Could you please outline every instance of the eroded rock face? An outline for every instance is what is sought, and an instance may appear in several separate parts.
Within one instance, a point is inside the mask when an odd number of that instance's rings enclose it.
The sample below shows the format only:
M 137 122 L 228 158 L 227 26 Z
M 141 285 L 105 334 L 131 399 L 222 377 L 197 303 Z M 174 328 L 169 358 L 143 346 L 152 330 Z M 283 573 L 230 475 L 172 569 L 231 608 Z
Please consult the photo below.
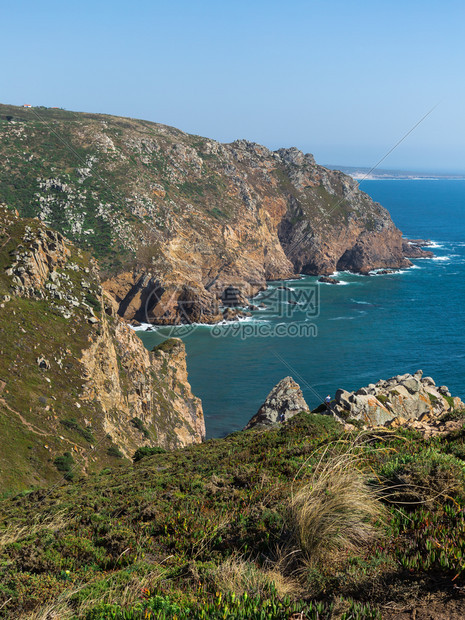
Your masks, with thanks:
M 279 382 L 271 391 L 257 413 L 251 419 L 244 430 L 256 427 L 269 427 L 285 421 L 291 418 L 299 412 L 309 410 L 308 406 L 305 401 L 301 390 L 298 384 L 290 377 L 286 377 Z
M 53 287 L 54 281 L 54 272 L 66 264 L 70 255 L 70 251 L 62 235 L 43 226 L 35 230 L 26 225 L 20 244 L 10 253 L 11 263 L 6 271 L 7 275 L 12 277 L 14 292 L 23 296 L 34 296 L 42 287 L 47 279 L 51 276 L 50 286 Z
M 119 320 L 113 326 L 104 321 L 99 335 L 88 349 L 83 351 L 82 362 L 86 370 L 86 380 L 83 391 L 83 400 L 97 399 L 104 412 L 103 426 L 126 456 L 130 457 L 143 441 L 140 433 L 130 422 L 136 418 L 140 419 L 146 428 L 151 430 L 157 439 L 157 445 L 170 449 L 186 446 L 191 443 L 200 443 L 205 437 L 205 426 L 201 401 L 193 395 L 187 376 L 185 348 L 181 340 L 171 339 L 169 345 L 154 352 L 147 351 L 138 337 L 126 324 Z
M 29 487 L 60 480 L 62 474 L 54 466 L 55 458 L 69 452 L 76 462 L 76 472 L 93 472 L 124 457 L 130 459 L 139 446 L 158 446 L 171 449 L 202 441 L 206 434 L 201 403 L 192 393 L 187 375 L 185 350 L 182 342 L 174 339 L 153 352 L 147 351 L 135 332 L 118 316 L 119 305 L 113 296 L 103 290 L 100 283 L 98 264 L 73 244 L 50 230 L 39 220 L 23 220 L 13 212 L 0 206 L 0 261 L 4 266 L 0 281 L 0 423 L 12 440 L 0 452 L 0 490 Z M 31 445 L 36 456 L 32 462 L 29 451 L 14 449 L 18 445 Z M 12 321 L 16 333 L 12 338 Z
M 426 416 L 436 418 L 453 409 L 465 409 L 465 404 L 457 397 L 451 399 L 449 390 L 444 386 L 438 388 L 430 377 L 423 378 L 423 374 L 420 369 L 413 375 L 409 374 L 401 375 L 366 386 L 354 392 L 348 392 L 341 389 L 336 392 L 335 399 L 331 405 L 331 410 L 334 415 L 345 420 L 349 419 L 358 420 L 369 426 L 381 426 L 397 418 L 404 420 L 419 420 Z

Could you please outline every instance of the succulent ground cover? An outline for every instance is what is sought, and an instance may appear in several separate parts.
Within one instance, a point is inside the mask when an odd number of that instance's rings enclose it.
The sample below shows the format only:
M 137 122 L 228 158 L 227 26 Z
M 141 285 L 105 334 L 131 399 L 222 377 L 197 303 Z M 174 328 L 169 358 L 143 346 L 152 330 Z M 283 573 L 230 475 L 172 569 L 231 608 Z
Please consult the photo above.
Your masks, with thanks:
M 426 440 L 413 430 L 405 429 L 345 433 L 327 416 L 300 414 L 274 430 L 240 432 L 179 450 L 138 456 L 132 467 L 121 465 L 86 478 L 23 494 L 0 502 L 0 618 L 289 618 L 296 612 L 309 619 L 395 617 L 393 610 L 418 604 L 433 592 L 450 598 L 460 607 L 460 592 L 465 583 L 465 462 L 464 429 Z

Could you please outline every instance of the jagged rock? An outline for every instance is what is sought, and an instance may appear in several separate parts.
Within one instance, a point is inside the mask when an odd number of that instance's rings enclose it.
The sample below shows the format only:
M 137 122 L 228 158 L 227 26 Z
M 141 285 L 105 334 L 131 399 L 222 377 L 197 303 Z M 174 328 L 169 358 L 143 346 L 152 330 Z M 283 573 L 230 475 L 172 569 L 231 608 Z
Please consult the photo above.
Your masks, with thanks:
M 422 245 L 431 245 L 431 242 L 426 242 L 423 240 L 414 240 L 402 239 L 402 250 L 405 257 L 410 258 L 430 258 L 434 256 L 433 252 L 427 250 L 423 250 Z
M 37 360 L 37 364 L 41 369 L 48 370 L 50 369 L 50 362 L 46 359 L 43 357 L 38 357 Z
M 248 312 L 245 312 L 241 310 L 234 308 L 229 308 L 229 307 L 224 310 L 223 315 L 223 319 L 229 321 L 237 321 L 242 318 L 250 317 L 252 315 Z
M 421 385 L 419 381 L 414 378 L 408 378 L 410 379 L 405 379 L 402 383 L 402 384 L 410 393 L 414 394 L 418 393 L 421 388 Z
M 335 397 L 336 403 L 345 409 L 350 409 L 351 403 L 349 399 L 351 395 L 351 393 L 346 391 L 347 390 L 339 389 L 336 392 Z
M 334 278 L 325 276 L 321 276 L 318 280 L 318 282 L 326 283 L 331 284 L 339 284 L 340 282 L 341 281 Z
M 221 296 L 221 301 L 223 305 L 228 307 L 245 306 L 249 304 L 248 300 L 245 297 L 238 288 L 232 286 L 228 286 L 223 292 Z
M 336 393 L 335 402 L 332 406 L 332 411 L 334 415 L 344 419 L 351 418 L 362 421 L 366 426 L 378 426 L 388 423 L 392 426 L 402 425 L 404 420 L 413 421 L 427 421 L 432 418 L 436 418 L 453 409 L 465 409 L 465 405 L 458 397 L 454 398 L 452 406 L 446 397 L 450 398 L 450 392 L 446 386 L 436 388 L 433 380 L 429 377 L 423 377 L 423 373 L 420 369 L 414 375 L 406 374 L 379 381 L 375 384 L 371 384 L 352 393 L 340 389 Z M 396 422 L 392 420 L 401 420 Z
M 244 430 L 256 427 L 270 427 L 287 420 L 302 411 L 308 411 L 309 409 L 305 401 L 301 390 L 298 384 L 290 377 L 286 377 L 279 382 L 271 391 L 268 395 L 265 401 L 258 411 L 251 419 L 246 426 Z
M 439 393 L 444 396 L 450 397 L 451 395 L 450 391 L 449 391 L 448 387 L 443 385 L 438 388 L 437 388 Z

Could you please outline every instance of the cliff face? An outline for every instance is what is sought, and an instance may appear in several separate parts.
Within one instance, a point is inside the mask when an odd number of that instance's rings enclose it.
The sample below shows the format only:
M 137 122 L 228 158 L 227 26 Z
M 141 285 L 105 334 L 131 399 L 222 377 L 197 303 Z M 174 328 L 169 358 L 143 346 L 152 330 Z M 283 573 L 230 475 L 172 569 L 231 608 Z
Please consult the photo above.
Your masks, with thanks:
M 97 263 L 67 240 L 36 220 L 24 220 L 0 206 L 0 435 L 2 439 L 0 454 L 0 490 L 25 488 L 75 474 L 91 472 L 130 456 L 142 445 L 175 448 L 201 441 L 205 434 L 201 403 L 192 393 L 187 377 L 184 345 L 176 339 L 162 350 L 152 353 L 146 350 L 141 341 L 116 313 L 117 305 L 101 288 Z M 60 469 L 65 452 L 69 470 Z
M 137 418 L 141 420 L 153 442 L 168 449 L 182 447 L 192 443 L 199 443 L 206 435 L 201 401 L 192 394 L 187 375 L 185 349 L 181 340 L 174 339 L 155 352 L 147 351 L 132 330 L 120 320 L 112 323 L 105 320 L 98 335 L 93 341 L 90 347 L 84 350 L 81 360 L 84 366 L 86 380 L 81 397 L 84 402 L 98 401 L 103 411 L 102 426 L 128 458 L 143 444 L 150 445 L 149 441 L 144 441 L 140 430 L 130 422 Z
M 220 320 L 218 301 L 227 286 L 235 286 L 247 297 L 263 288 L 267 280 L 291 277 L 294 273 L 327 274 L 339 268 L 365 273 L 374 268 L 401 268 L 410 264 L 403 254 L 401 234 L 394 225 L 387 211 L 358 189 L 357 182 L 342 173 L 317 166 L 312 156 L 291 148 L 273 152 L 259 145 L 242 140 L 227 145 L 158 124 L 108 116 L 70 113 L 58 110 L 28 110 L 0 105 L 1 153 L 5 164 L 0 176 L 0 195 L 23 214 L 37 216 L 98 256 L 106 271 L 105 288 L 119 304 L 119 314 L 125 318 L 158 323 Z

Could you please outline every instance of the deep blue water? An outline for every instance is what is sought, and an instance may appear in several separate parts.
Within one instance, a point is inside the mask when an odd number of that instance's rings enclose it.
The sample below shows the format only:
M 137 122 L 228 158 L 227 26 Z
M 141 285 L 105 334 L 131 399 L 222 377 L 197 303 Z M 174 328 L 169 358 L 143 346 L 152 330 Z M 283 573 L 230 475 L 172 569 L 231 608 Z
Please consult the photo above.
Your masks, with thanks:
M 316 406 L 328 393 L 332 395 L 339 386 L 351 390 L 393 375 L 422 369 L 439 383 L 448 385 L 454 395 L 465 397 L 465 181 L 364 181 L 361 188 L 386 207 L 405 236 L 413 238 L 429 238 L 436 243 L 436 258 L 417 260 L 414 268 L 400 273 L 367 277 L 348 274 L 339 274 L 345 285 L 316 285 L 316 277 L 285 283 L 296 291 L 284 294 L 272 284 L 264 297 L 269 310 L 254 313 L 253 322 L 241 324 L 241 328 L 199 326 L 183 338 L 187 347 L 189 377 L 193 390 L 203 401 L 208 437 L 218 437 L 243 427 L 261 404 L 273 386 L 284 376 L 291 375 L 300 383 L 309 406 Z M 300 337 L 280 336 L 244 336 L 244 329 L 275 329 L 279 323 L 281 329 L 314 329 L 318 333 Z M 156 332 L 138 332 L 148 347 L 159 343 L 169 330 L 163 329 Z M 307 316 L 312 307 L 312 296 L 319 290 L 319 317 Z M 302 305 L 283 304 L 278 297 L 290 294 Z M 306 306 L 302 295 L 309 296 Z

